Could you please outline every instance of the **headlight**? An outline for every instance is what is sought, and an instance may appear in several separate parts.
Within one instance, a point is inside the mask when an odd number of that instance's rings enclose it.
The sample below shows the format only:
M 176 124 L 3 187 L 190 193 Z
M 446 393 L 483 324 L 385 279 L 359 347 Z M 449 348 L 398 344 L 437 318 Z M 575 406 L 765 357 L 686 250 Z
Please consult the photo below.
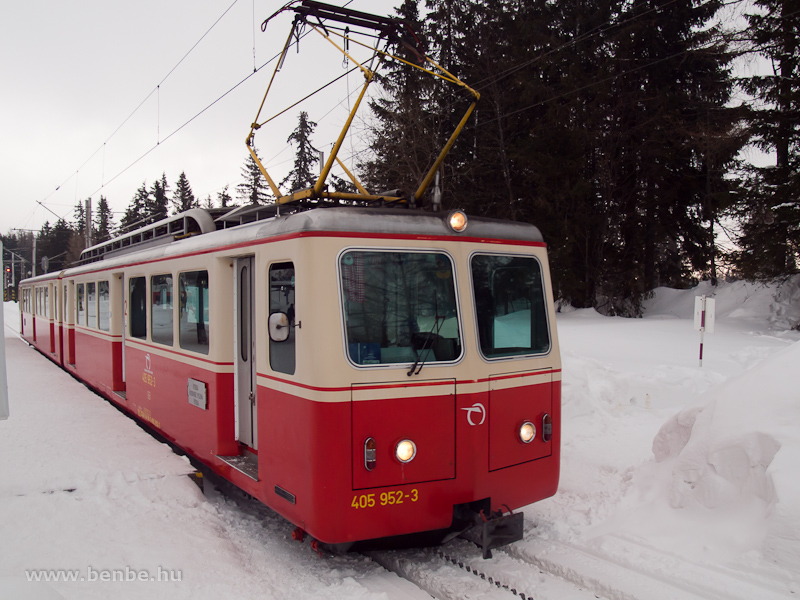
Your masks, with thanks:
M 468 220 L 466 215 L 463 211 L 457 210 L 453 210 L 448 216 L 448 224 L 451 229 L 456 232 L 461 233 L 466 229 Z
M 416 451 L 416 447 L 413 441 L 406 439 L 404 439 L 397 444 L 395 452 L 396 458 L 402 463 L 408 463 L 415 457 Z
M 536 432 L 536 428 L 530 421 L 526 421 L 520 426 L 519 433 L 519 437 L 522 442 L 526 444 L 531 442 L 535 438 Z

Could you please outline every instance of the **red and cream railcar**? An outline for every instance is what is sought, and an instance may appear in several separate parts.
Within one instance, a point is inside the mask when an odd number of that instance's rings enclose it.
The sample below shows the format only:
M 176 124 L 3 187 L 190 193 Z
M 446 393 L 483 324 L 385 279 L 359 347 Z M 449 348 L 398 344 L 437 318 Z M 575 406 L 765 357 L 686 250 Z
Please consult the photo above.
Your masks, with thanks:
M 454 215 L 455 228 L 446 214 L 400 210 L 342 207 L 314 209 L 219 229 L 231 216 L 214 219 L 202 209 L 188 212 L 174 236 L 172 221 L 158 225 L 170 235 L 148 241 L 147 231 L 134 241 L 114 240 L 86 252 L 95 262 L 23 281 L 22 335 L 42 352 L 207 466 L 324 544 L 346 547 L 358 542 L 427 532 L 433 542 L 489 517 L 488 546 L 502 544 L 506 517 L 490 518 L 555 494 L 559 477 L 561 368 L 545 244 L 535 226 Z M 520 512 L 514 516 L 516 530 L 505 541 L 521 536 Z

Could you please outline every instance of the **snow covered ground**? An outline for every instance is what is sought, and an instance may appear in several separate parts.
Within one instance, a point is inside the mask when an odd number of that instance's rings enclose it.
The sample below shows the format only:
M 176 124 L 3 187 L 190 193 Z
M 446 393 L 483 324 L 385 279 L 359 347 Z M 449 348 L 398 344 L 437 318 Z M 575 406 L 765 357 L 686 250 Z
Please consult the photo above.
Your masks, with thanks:
M 800 343 L 800 332 L 790 329 L 800 323 L 800 277 L 779 286 L 735 283 L 683 291 L 661 289 L 647 305 L 646 317 L 635 320 L 603 317 L 590 310 L 560 313 L 558 323 L 563 359 L 563 459 L 560 492 L 553 498 L 526 508 L 526 538 L 508 550 L 607 598 L 651 600 L 667 595 L 654 581 L 672 582 L 688 597 L 725 598 L 799 597 L 800 593 Z M 187 462 L 138 428 L 133 422 L 17 339 L 17 306 L 4 305 L 11 418 L 0 422 L 0 598 L 321 598 L 369 600 L 429 597 L 417 588 L 359 555 L 318 558 L 308 547 L 288 540 L 291 527 L 265 509 L 199 489 L 185 476 L 191 469 Z M 706 335 L 703 367 L 698 366 L 699 333 L 693 331 L 694 296 L 716 293 L 717 331 Z

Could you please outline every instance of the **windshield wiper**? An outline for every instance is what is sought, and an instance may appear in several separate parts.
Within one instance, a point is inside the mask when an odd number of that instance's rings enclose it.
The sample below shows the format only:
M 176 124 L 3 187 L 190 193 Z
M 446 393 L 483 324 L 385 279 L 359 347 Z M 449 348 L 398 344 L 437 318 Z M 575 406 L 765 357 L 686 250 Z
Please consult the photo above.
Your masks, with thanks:
M 438 315 L 438 301 L 435 290 L 434 292 L 435 314 L 434 323 L 430 331 L 427 333 L 426 338 L 417 356 L 417 358 L 407 373 L 409 377 L 413 375 L 419 374 L 426 361 L 423 357 L 424 357 L 428 349 L 428 345 L 431 344 L 434 339 L 439 337 L 439 332 L 443 324 L 446 317 Z

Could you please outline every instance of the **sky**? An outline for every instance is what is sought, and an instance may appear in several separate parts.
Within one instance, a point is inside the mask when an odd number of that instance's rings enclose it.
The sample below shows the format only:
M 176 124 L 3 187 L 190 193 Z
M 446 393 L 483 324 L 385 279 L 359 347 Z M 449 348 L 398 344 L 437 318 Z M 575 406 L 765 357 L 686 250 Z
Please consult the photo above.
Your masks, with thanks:
M 4 2 L 0 15 L 0 232 L 40 228 L 47 220 L 51 225 L 60 217 L 72 221 L 75 204 L 91 197 L 95 206 L 101 195 L 106 196 L 117 222 L 142 183 L 149 187 L 165 173 L 172 191 L 181 172 L 185 172 L 197 199 L 214 198 L 227 186 L 233 198 L 247 154 L 245 141 L 275 66 L 273 61 L 289 35 L 293 13 L 284 13 L 272 20 L 264 33 L 260 23 L 283 6 L 287 0 L 153 1 L 122 3 L 97 0 L 44 0 L 37 2 Z M 280 182 L 290 170 L 294 153 L 286 141 L 303 109 L 318 126 L 313 142 L 321 151 L 329 150 L 364 79 L 357 71 L 259 130 L 254 143 L 274 180 Z M 341 55 L 314 33 L 302 39 L 299 54 L 292 49 L 273 87 L 260 120 L 273 115 L 344 72 Z M 381 15 L 393 15 L 393 0 L 331 0 L 332 4 Z M 357 120 L 339 156 L 346 161 L 362 148 L 364 121 Z
M 4 2 L 0 15 L 0 234 L 16 229 L 38 231 L 45 222 L 52 224 L 60 217 L 73 221 L 75 204 L 91 197 L 96 208 L 101 195 L 107 198 L 117 223 L 141 184 L 149 187 L 164 173 L 173 192 L 180 173 L 185 172 L 197 199 L 215 198 L 226 187 L 234 199 L 247 153 L 244 142 L 275 66 L 272 60 L 281 50 L 290 30 L 293 13 L 284 13 L 272 20 L 264 33 L 260 23 L 283 6 L 287 0 L 223 0 L 199 2 L 180 0 L 122 3 L 97 0 L 41 0 L 37 2 Z M 255 144 L 272 178 L 279 183 L 289 172 L 294 154 L 287 140 L 303 109 L 318 126 L 312 143 L 327 154 L 336 138 L 364 79 L 357 71 L 310 100 L 286 112 L 257 133 Z M 299 54 L 292 48 L 260 118 L 273 115 L 344 72 L 341 55 L 314 33 L 302 38 Z M 366 111 L 361 111 L 339 155 L 352 170 L 364 148 Z M 391 15 L 398 0 L 328 0 L 332 3 L 376 14 Z M 746 151 L 745 159 L 761 164 L 772 160 L 753 149 Z M 753 60 L 739 67 L 745 75 L 764 66 Z

